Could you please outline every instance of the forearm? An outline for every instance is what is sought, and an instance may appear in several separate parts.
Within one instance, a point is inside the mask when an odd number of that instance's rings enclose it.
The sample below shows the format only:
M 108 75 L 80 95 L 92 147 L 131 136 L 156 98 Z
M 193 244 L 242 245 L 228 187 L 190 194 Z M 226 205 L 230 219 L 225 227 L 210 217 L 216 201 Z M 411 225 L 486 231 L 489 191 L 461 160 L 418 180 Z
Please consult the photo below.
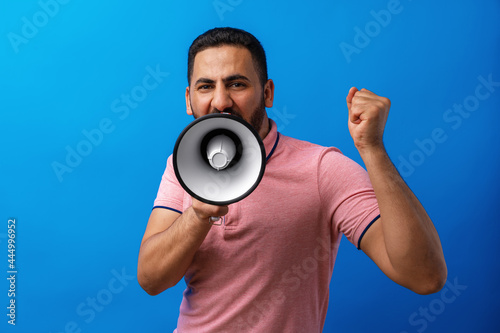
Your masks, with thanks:
M 199 218 L 190 207 L 181 215 L 165 230 L 151 236 L 143 242 L 139 253 L 138 278 L 141 285 L 148 293 L 155 295 L 175 285 L 184 275 L 193 259 L 196 252 L 202 243 L 209 231 L 211 226 L 208 222 Z
M 376 195 L 380 210 L 384 243 L 388 258 L 397 276 L 402 277 L 403 284 L 410 285 L 427 281 L 436 281 L 443 280 L 442 276 L 446 277 L 446 266 L 438 233 L 427 213 L 419 201 L 401 177 L 383 147 L 361 151 L 359 151 L 366 167 Z

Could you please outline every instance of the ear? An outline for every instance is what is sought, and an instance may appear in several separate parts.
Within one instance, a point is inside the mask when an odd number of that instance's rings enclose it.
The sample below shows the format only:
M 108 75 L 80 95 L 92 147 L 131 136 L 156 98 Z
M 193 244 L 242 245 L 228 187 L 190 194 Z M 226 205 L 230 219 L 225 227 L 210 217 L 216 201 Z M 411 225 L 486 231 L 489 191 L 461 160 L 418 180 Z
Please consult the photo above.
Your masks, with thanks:
M 264 93 L 263 91 L 264 97 L 265 105 L 267 108 L 271 108 L 273 106 L 274 94 L 274 83 L 270 78 L 266 83 L 264 87 Z
M 191 106 L 189 94 L 189 87 L 186 87 L 185 97 L 186 103 L 186 113 L 189 115 L 193 115 L 193 110 L 192 112 Z

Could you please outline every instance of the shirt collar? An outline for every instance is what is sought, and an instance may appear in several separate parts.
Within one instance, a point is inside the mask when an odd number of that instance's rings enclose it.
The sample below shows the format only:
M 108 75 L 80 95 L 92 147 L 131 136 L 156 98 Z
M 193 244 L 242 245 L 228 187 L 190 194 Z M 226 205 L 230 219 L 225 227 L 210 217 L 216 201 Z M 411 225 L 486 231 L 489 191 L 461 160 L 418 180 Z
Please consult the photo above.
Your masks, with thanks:
M 277 130 L 277 126 L 275 122 L 271 119 L 269 119 L 270 130 L 266 136 L 263 141 L 266 153 L 266 162 L 270 159 L 274 152 L 276 148 L 279 141 L 280 134 Z

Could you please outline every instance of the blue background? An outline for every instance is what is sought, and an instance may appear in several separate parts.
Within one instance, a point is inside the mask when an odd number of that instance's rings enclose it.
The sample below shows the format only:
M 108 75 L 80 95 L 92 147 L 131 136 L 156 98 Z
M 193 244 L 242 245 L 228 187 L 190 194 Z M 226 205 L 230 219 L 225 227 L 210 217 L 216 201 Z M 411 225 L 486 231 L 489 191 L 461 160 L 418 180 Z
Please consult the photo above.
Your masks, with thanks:
M 500 86 L 480 87 L 480 78 L 500 82 L 500 2 L 491 0 L 442 2 L 401 0 L 398 5 L 393 1 L 252 1 L 244 0 L 123 2 L 125 1 L 3 1 L 0 6 L 0 265 L 7 278 L 7 219 L 16 217 L 17 233 L 16 327 L 7 324 L 8 280 L 0 279 L 0 331 L 9 332 L 171 332 L 175 327 L 184 282 L 154 298 L 142 291 L 135 277 L 139 246 L 167 158 L 179 133 L 192 119 L 185 114 L 186 59 L 188 46 L 197 35 L 214 26 L 234 26 L 249 30 L 260 39 L 268 54 L 269 74 L 276 84 L 275 105 L 268 111 L 282 133 L 319 144 L 338 147 L 348 156 L 362 164 L 348 132 L 345 99 L 350 86 L 364 87 L 391 99 L 392 105 L 384 139 L 391 158 L 428 211 L 440 234 L 449 271 L 448 281 L 461 289 L 421 297 L 393 283 L 361 252 L 343 238 L 332 280 L 329 310 L 324 332 L 499 332 L 499 232 L 500 165 L 498 121 Z M 149 69 L 162 72 L 153 90 L 141 88 Z M 128 105 L 121 101 L 121 96 L 134 93 L 139 102 Z M 469 110 L 461 114 L 453 112 L 454 105 L 466 103 Z M 67 159 L 72 150 L 83 152 L 79 158 Z M 84 133 L 94 133 L 92 144 Z M 93 308 L 92 299 L 102 302 Z

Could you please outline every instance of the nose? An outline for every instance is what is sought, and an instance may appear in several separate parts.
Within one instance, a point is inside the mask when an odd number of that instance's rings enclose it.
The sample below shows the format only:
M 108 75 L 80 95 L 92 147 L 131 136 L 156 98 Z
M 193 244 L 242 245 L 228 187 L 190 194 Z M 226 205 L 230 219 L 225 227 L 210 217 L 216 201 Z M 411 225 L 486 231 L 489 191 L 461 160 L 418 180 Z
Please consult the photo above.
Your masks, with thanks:
M 220 111 L 224 111 L 224 110 L 232 107 L 233 106 L 233 102 L 229 93 L 225 87 L 218 86 L 214 91 L 214 94 L 212 99 L 211 104 L 212 109 L 215 109 Z

